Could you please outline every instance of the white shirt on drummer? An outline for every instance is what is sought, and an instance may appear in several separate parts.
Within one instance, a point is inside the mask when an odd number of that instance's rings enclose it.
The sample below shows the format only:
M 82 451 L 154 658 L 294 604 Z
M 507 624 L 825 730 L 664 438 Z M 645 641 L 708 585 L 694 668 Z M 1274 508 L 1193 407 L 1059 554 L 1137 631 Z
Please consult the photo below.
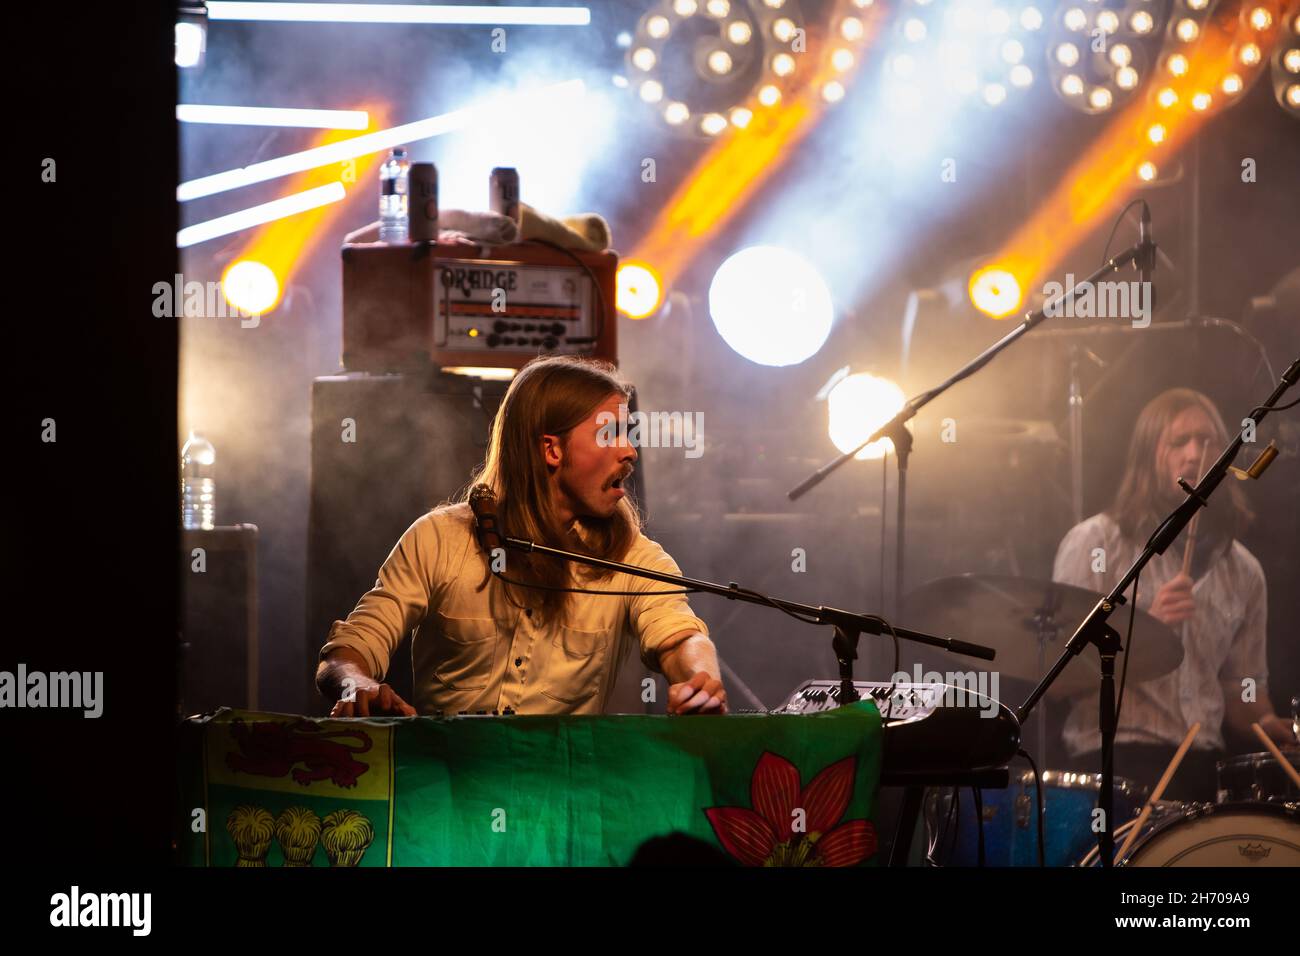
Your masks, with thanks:
M 1219 554 L 1192 587 L 1196 608 L 1191 618 L 1176 630 L 1182 633 L 1184 658 L 1177 670 L 1145 683 L 1128 682 L 1123 699 L 1116 743 L 1180 744 L 1195 721 L 1202 726 L 1193 746 L 1199 749 L 1223 749 L 1224 686 L 1241 693 L 1250 679 L 1256 700 L 1268 700 L 1266 645 L 1267 598 L 1265 577 L 1257 559 L 1237 540 Z M 1052 579 L 1102 593 L 1109 592 L 1141 551 L 1141 544 L 1124 539 L 1116 522 L 1104 513 L 1090 517 L 1070 530 L 1059 545 Z M 1100 749 L 1097 693 L 1095 688 L 1074 701 L 1063 729 L 1063 740 L 1073 756 Z M 1162 555 L 1157 555 L 1143 570 L 1139 583 L 1138 607 L 1148 611 L 1158 590 L 1181 571 L 1184 534 Z M 1127 632 L 1127 605 L 1111 616 L 1110 623 L 1123 637 Z M 1140 658 L 1141 627 L 1135 626 L 1133 640 Z M 1102 549 L 1105 571 L 1093 570 L 1099 565 L 1096 549 Z M 1117 658 L 1116 693 L 1123 664 L 1123 654 Z

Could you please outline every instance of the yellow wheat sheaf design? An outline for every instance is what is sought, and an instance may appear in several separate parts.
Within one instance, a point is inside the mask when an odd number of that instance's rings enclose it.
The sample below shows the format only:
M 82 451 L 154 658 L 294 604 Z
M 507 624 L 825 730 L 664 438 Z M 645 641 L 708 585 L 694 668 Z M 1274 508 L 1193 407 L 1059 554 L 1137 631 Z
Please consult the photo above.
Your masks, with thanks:
M 312 810 L 298 805 L 284 810 L 275 821 L 275 837 L 281 848 L 285 867 L 311 867 L 316 847 L 320 839 L 322 828 L 322 821 Z
M 370 820 L 355 810 L 335 810 L 324 819 L 319 840 L 326 850 L 331 866 L 354 867 L 358 865 L 362 857 L 374 838 L 374 830 Z
M 238 855 L 236 867 L 265 867 L 267 854 L 275 825 L 274 819 L 266 809 L 257 806 L 241 805 L 232 810 L 226 821 L 226 828 L 235 844 Z

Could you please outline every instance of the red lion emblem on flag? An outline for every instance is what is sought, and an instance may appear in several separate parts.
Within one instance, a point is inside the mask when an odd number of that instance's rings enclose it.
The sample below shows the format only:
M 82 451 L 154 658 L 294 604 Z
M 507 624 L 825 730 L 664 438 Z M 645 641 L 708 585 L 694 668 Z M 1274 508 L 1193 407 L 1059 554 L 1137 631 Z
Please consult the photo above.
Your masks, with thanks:
M 361 730 L 326 732 L 313 721 L 301 720 L 291 723 L 259 722 L 250 727 L 237 717 L 231 724 L 231 733 L 241 752 L 226 754 L 226 763 L 233 771 L 268 777 L 291 776 L 297 783 L 306 786 L 315 781 L 328 780 L 338 787 L 354 787 L 370 766 L 355 759 L 352 755 L 368 752 L 373 745 L 369 734 Z M 348 746 L 332 738 L 352 737 L 361 745 Z

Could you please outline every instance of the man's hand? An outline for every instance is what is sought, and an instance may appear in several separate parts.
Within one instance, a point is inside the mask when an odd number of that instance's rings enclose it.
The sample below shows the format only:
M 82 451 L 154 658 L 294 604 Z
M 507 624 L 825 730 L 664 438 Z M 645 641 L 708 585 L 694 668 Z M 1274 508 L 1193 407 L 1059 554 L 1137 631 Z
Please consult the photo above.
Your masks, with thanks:
M 1196 608 L 1195 600 L 1192 595 L 1193 582 L 1190 576 L 1180 573 L 1169 581 L 1159 589 L 1150 609 L 1150 614 L 1168 626 L 1173 627 L 1191 618 Z
M 407 703 L 388 685 L 371 681 L 364 685 L 360 684 L 349 693 L 346 688 L 344 694 L 331 710 L 330 717 L 360 717 L 386 715 L 405 716 L 416 716 L 416 710 Z
M 687 681 L 670 685 L 667 706 L 669 714 L 727 714 L 726 693 L 721 681 L 704 671 L 697 671 Z
M 1297 746 L 1297 739 L 1292 730 L 1291 721 L 1285 720 L 1277 715 L 1272 713 L 1258 720 L 1262 730 L 1281 748 L 1293 748 Z

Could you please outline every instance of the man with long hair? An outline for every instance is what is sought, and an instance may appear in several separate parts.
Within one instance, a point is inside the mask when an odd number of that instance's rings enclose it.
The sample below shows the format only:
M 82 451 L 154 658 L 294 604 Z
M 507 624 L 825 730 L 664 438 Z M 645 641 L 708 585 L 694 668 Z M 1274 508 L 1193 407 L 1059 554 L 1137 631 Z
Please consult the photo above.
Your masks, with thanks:
M 542 555 L 509 552 L 503 569 L 477 543 L 467 487 L 458 503 L 442 506 L 418 518 L 402 536 L 379 571 L 378 580 L 345 621 L 336 621 L 320 654 L 316 685 L 333 706 L 331 716 L 404 715 L 485 711 L 525 714 L 602 714 L 620 668 L 635 640 L 644 663 L 670 680 L 667 709 L 674 714 L 728 712 L 716 656 L 706 628 L 678 589 L 640 577 L 591 569 Z M 471 484 L 486 484 L 496 494 L 499 527 L 512 537 L 668 573 L 681 574 L 671 556 L 642 533 L 639 512 L 623 486 L 639 456 L 623 434 L 612 438 L 608 426 L 631 393 L 608 364 L 558 355 L 534 360 L 516 374 L 494 418 L 486 458 Z M 394 649 L 413 628 L 414 708 L 383 683 Z M 611 594 L 573 593 L 572 588 Z
M 1125 687 L 1115 745 L 1115 773 L 1153 786 L 1195 721 L 1202 728 L 1165 794 L 1172 799 L 1214 799 L 1216 786 L 1213 766 L 1225 748 L 1223 725 L 1253 740 L 1249 727 L 1255 720 L 1281 746 L 1297 745 L 1289 725 L 1273 712 L 1268 695 L 1266 648 L 1267 596 L 1263 568 L 1237 538 L 1252 517 L 1235 482 L 1228 482 L 1201 512 L 1189 575 L 1181 571 L 1187 532 L 1142 570 L 1137 605 L 1181 635 L 1185 655 L 1178 669 L 1157 679 Z M 1133 561 L 1158 523 L 1186 497 L 1176 482 L 1180 476 L 1194 485 L 1227 443 L 1227 428 L 1208 397 L 1190 389 L 1176 387 L 1157 396 L 1139 414 L 1130 443 L 1125 473 L 1111 508 L 1073 527 L 1058 546 L 1053 579 L 1097 592 L 1107 593 Z M 1100 738 L 1095 690 L 1074 701 L 1063 730 L 1065 745 L 1083 768 L 1099 766 Z M 1134 640 L 1139 646 L 1144 635 L 1135 631 Z

